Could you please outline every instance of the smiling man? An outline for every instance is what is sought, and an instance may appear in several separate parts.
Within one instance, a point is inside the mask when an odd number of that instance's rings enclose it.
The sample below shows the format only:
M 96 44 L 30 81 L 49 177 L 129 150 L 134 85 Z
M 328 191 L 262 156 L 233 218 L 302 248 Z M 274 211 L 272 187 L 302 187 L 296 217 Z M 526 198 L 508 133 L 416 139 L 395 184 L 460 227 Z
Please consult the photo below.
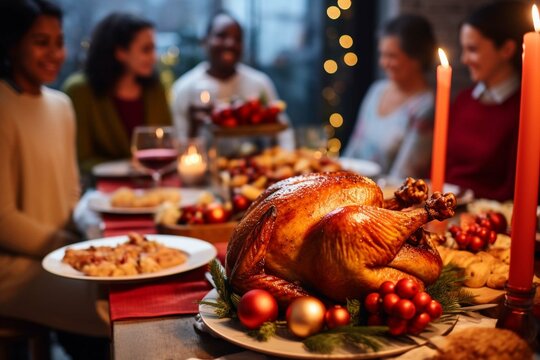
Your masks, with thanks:
M 270 102 L 277 99 L 277 95 L 274 85 L 268 76 L 261 72 L 240 62 L 243 50 L 243 31 L 238 21 L 227 12 L 219 11 L 210 20 L 203 43 L 206 51 L 208 60 L 201 63 L 178 79 L 173 86 L 173 98 L 172 109 L 175 125 L 181 136 L 191 137 L 199 135 L 204 118 L 211 111 L 211 107 L 206 107 L 206 114 L 200 115 L 201 111 L 200 102 L 202 92 L 208 92 L 212 104 L 216 106 L 216 102 L 228 102 L 234 99 L 248 100 L 262 95 Z M 281 146 L 292 147 L 292 132 L 284 132 L 279 140 Z

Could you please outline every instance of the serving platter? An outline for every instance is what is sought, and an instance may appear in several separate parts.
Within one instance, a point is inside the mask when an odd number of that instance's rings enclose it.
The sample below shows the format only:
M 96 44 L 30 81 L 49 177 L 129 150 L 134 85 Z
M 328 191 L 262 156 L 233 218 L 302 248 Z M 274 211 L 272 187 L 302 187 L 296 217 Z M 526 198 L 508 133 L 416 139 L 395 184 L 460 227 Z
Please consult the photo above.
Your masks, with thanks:
M 457 317 L 444 322 L 431 323 L 421 335 L 407 338 L 392 338 L 377 352 L 369 351 L 365 352 L 357 348 L 341 348 L 330 354 L 321 354 L 308 351 L 304 346 L 301 340 L 292 336 L 284 329 L 265 342 L 260 342 L 249 336 L 238 320 L 230 319 L 220 319 L 214 312 L 214 308 L 207 305 L 201 304 L 199 310 L 203 322 L 212 333 L 234 344 L 251 350 L 270 355 L 288 358 L 305 359 L 371 359 L 398 355 L 422 345 L 428 343 L 430 338 L 448 334 L 456 323 Z M 215 289 L 206 294 L 205 301 L 215 301 L 219 295 Z

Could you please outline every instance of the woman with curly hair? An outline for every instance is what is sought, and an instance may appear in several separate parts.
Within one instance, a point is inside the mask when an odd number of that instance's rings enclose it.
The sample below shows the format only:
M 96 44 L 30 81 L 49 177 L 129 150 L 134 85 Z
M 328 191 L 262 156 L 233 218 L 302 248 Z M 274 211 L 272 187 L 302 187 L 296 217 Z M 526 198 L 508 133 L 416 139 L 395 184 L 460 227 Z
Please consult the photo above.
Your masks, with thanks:
M 135 15 L 126 13 L 112 13 L 98 23 L 93 33 L 88 54 L 83 73 L 75 74 L 66 80 L 63 88 L 73 101 L 77 120 L 77 145 L 79 165 L 83 174 L 88 174 L 93 166 L 101 162 L 129 158 L 131 133 L 137 125 L 171 125 L 171 117 L 164 89 L 155 72 L 156 56 L 154 27 L 152 23 Z

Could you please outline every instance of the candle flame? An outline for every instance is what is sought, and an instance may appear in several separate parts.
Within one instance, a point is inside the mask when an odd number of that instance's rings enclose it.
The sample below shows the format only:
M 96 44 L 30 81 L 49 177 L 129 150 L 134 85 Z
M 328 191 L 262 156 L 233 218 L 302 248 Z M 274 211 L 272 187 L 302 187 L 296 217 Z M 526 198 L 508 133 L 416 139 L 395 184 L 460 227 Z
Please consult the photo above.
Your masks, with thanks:
M 449 67 L 449 62 L 445 53 L 443 49 L 439 48 L 438 47 L 438 52 L 440 60 L 442 66 L 446 68 Z
M 187 150 L 185 154 L 181 156 L 181 164 L 185 165 L 186 166 L 190 166 L 203 163 L 203 159 L 201 155 L 201 154 L 198 153 L 197 149 L 194 145 L 190 145 Z
M 164 130 L 161 128 L 157 128 L 155 132 L 156 136 L 158 139 L 162 139 L 164 134 Z
M 533 3 L 532 10 L 532 14 L 534 26 L 536 32 L 540 32 L 540 17 L 538 8 L 535 3 L 534 5 Z
M 209 103 L 211 98 L 210 93 L 208 90 L 205 90 L 200 93 L 200 99 L 203 104 L 207 104 Z

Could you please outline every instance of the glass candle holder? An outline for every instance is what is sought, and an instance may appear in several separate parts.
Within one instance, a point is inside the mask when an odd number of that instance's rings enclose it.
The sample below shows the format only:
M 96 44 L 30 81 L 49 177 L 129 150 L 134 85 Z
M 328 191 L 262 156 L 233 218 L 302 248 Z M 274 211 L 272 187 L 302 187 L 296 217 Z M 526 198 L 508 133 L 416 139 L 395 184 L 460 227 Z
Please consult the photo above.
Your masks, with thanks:
M 205 179 L 208 166 L 208 158 L 206 148 L 202 139 L 198 138 L 189 138 L 181 149 L 178 164 L 178 173 L 181 179 L 182 185 L 197 185 L 203 183 Z

